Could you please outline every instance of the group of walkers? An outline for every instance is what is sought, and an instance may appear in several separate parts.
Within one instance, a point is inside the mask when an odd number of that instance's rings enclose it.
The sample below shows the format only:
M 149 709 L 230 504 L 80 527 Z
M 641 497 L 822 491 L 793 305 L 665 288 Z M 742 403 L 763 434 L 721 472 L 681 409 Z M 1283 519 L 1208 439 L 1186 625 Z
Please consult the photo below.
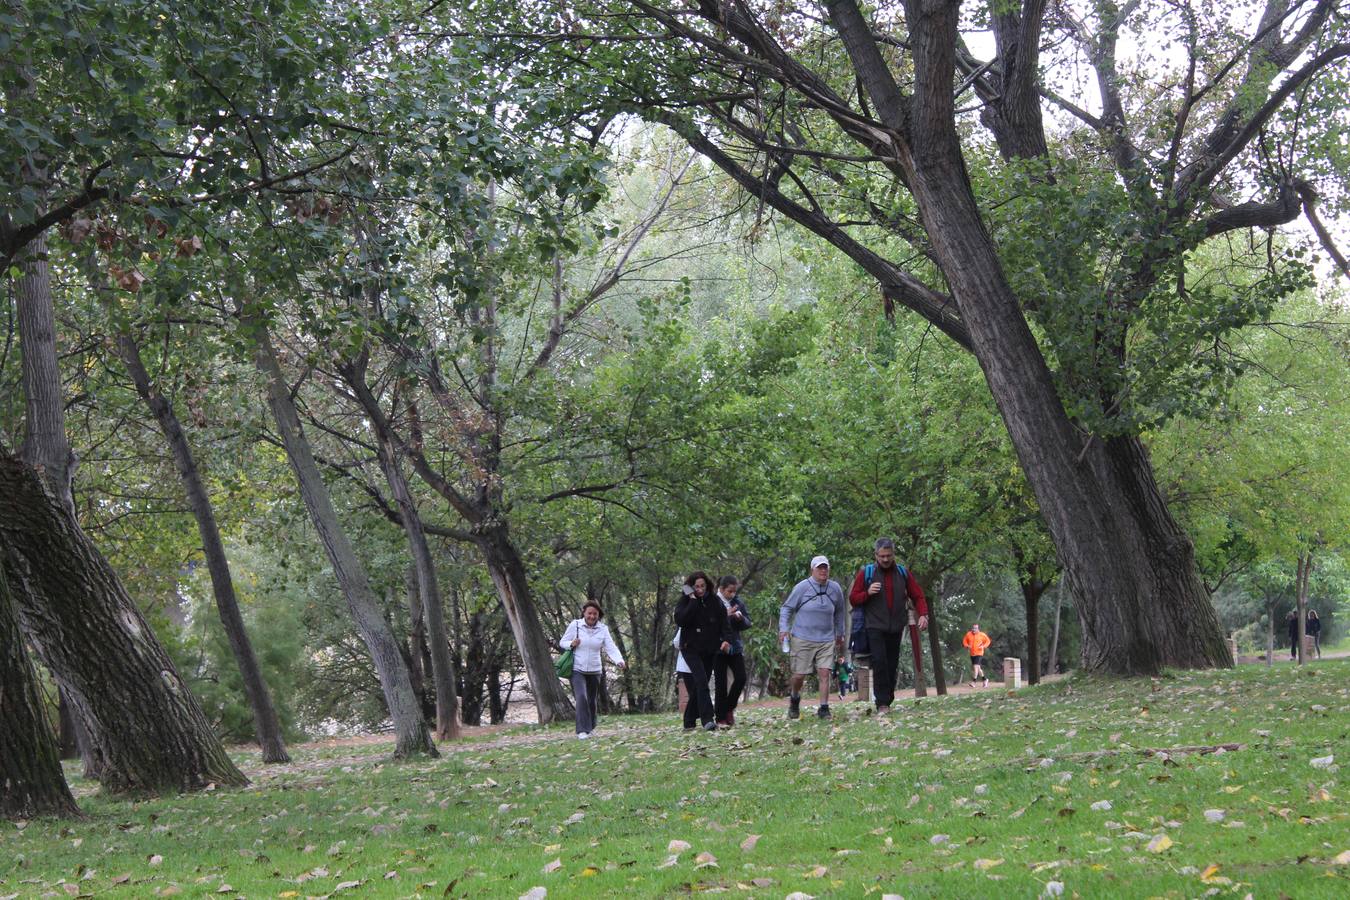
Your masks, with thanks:
M 893 705 L 903 639 L 909 633 L 915 654 L 919 655 L 919 633 L 928 626 L 928 606 L 922 589 L 912 573 L 897 561 L 894 541 L 883 537 L 874 543 L 874 561 L 858 569 L 848 593 L 831 577 L 830 560 L 821 554 L 810 561 L 809 574 L 792 588 L 780 609 L 777 637 L 788 659 L 790 673 L 787 717 L 801 717 L 801 694 L 807 675 L 816 674 L 819 691 L 816 717 L 829 720 L 831 681 L 836 665 L 845 663 L 845 641 L 852 607 L 853 653 L 869 656 L 876 713 L 884 716 Z M 731 728 L 747 678 L 742 633 L 752 625 L 748 608 L 739 594 L 739 579 L 729 575 L 715 581 L 703 571 L 695 571 L 686 578 L 675 611 L 677 661 L 676 670 L 688 696 L 683 713 L 684 730 Z M 583 608 L 583 618 L 572 622 L 558 645 L 575 652 L 572 681 L 576 701 L 578 738 L 587 738 L 594 732 L 602 653 L 621 669 L 625 663 L 605 624 L 599 604 L 589 600 Z M 974 677 L 989 682 L 981 667 L 989 639 L 976 624 L 963 640 L 971 655 Z
M 1320 640 L 1321 624 L 1319 615 L 1315 609 L 1308 609 L 1306 614 L 1305 627 L 1305 635 L 1313 639 L 1315 655 L 1321 659 Z M 1292 610 L 1287 614 L 1286 622 L 1290 647 L 1290 658 L 1295 659 L 1298 655 L 1298 628 L 1299 624 L 1297 610 Z

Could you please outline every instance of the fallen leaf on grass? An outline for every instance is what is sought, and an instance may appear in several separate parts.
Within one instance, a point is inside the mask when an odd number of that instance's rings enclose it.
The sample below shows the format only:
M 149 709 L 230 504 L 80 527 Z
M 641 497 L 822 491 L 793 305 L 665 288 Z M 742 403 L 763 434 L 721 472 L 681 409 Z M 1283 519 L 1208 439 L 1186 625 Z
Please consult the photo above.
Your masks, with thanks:
M 660 864 L 656 867 L 659 869 L 669 868 L 677 864 L 679 860 L 678 854 L 671 854 Z
M 117 885 L 128 883 L 132 876 L 128 873 L 114 877 L 111 881 L 112 884 Z
M 1147 850 L 1154 853 L 1161 853 L 1173 846 L 1174 842 L 1165 834 L 1159 834 L 1152 839 L 1147 846 Z
M 677 854 L 685 851 L 691 849 L 692 845 L 685 841 L 676 839 L 670 841 L 668 845 L 668 852 Z
M 358 880 L 354 881 L 347 881 L 339 883 L 334 889 L 334 893 L 340 891 L 352 889 L 360 886 L 365 882 Z
M 579 873 L 584 877 L 591 877 L 600 874 L 600 869 L 592 865 L 588 865 Z
M 789 894 L 784 900 L 814 900 L 814 895 L 810 895 L 799 891 Z
M 1334 755 L 1328 755 L 1328 756 L 1310 759 L 1309 763 L 1312 767 L 1322 769 L 1328 769 L 1334 764 Z
M 159 866 L 163 861 L 163 856 L 156 854 L 149 857 L 148 862 L 149 866 Z
M 705 851 L 698 854 L 695 859 L 695 868 L 701 868 L 718 867 L 718 863 L 716 857 L 710 852 Z
M 547 895 L 547 890 L 541 886 L 536 886 L 520 896 L 518 900 L 544 900 Z
M 216 891 L 217 894 L 231 893 L 234 891 L 233 887 L 227 883 L 223 883 Z M 339 889 L 342 887 L 339 885 Z
M 557 871 L 562 868 L 562 864 L 560 858 L 556 858 L 553 860 L 546 864 L 542 869 L 542 874 L 550 874 Z
M 821 878 L 828 874 L 828 868 L 824 866 L 818 865 L 813 868 L 804 874 L 804 877 L 811 878 Z
M 1004 863 L 1004 858 L 993 859 L 981 858 L 975 860 L 973 864 L 975 869 L 982 871 L 986 871 Z
M 1335 857 L 1333 861 L 1335 865 L 1350 865 L 1350 850 L 1342 852 Z
M 740 845 L 740 849 L 745 852 L 749 852 L 754 850 L 761 835 L 753 834 L 747 837 Z

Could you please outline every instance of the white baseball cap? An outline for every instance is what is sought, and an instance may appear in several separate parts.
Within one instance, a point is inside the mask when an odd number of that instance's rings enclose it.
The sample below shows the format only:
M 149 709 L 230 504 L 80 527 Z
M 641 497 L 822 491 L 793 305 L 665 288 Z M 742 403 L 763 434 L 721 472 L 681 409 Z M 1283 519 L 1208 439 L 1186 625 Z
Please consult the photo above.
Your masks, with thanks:
M 811 570 L 823 565 L 827 567 L 830 565 L 828 558 L 823 555 L 817 555 L 811 561 L 810 566 Z

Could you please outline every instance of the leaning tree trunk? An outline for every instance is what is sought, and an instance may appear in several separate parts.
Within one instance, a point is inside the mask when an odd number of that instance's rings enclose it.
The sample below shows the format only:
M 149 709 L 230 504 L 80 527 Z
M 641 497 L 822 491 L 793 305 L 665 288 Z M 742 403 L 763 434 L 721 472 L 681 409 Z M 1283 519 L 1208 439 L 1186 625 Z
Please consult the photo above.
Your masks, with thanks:
M 64 687 L 80 720 L 87 724 L 92 751 L 100 760 L 100 781 L 110 791 L 196 790 L 211 784 L 246 784 L 246 779 L 232 763 L 192 694 L 116 575 L 58 499 L 29 466 L 13 456 L 0 456 L 0 547 L 10 586 L 17 599 L 22 626 L 40 658 Z
M 1232 662 L 1212 603 L 1197 573 L 1190 541 L 1168 512 L 1142 443 L 1135 437 L 1086 438 L 1073 427 L 1058 397 L 1051 374 L 1003 274 L 995 251 L 974 204 L 954 137 L 916 160 L 913 182 L 921 210 L 971 336 L 974 349 L 1055 544 L 1082 622 L 1082 663 L 1085 669 L 1127 674 L 1155 674 L 1165 667 L 1231 666 Z
M 1153 674 L 1165 667 L 1231 666 L 1232 661 L 1211 601 L 1199 577 L 1190 541 L 1169 514 L 1142 444 L 1137 438 L 1086 436 L 1074 425 L 1058 395 L 1052 374 L 1013 292 L 975 199 L 955 124 L 955 83 L 959 4 L 905 1 L 914 76 L 911 97 L 902 97 L 855 4 L 828 5 L 860 79 L 886 124 L 895 130 L 895 150 L 936 259 L 951 290 L 975 354 L 1056 547 L 1083 626 L 1082 662 L 1085 668 L 1127 674 Z
M 379 442 L 378 453 L 380 464 L 398 506 L 412 556 L 421 609 L 426 621 L 432 665 L 432 678 L 436 700 L 436 737 L 442 741 L 459 737 L 458 704 L 454 681 L 454 671 L 444 619 L 444 611 L 434 564 L 420 516 L 397 458 L 392 441 L 385 434 Z
M 510 538 L 505 524 L 475 533 L 478 547 L 483 556 L 505 610 L 535 698 L 540 723 L 545 724 L 573 716 L 573 708 L 559 680 L 552 661 L 552 643 L 546 636 L 528 584 L 524 566 Z
M 341 526 L 303 430 L 291 394 L 276 357 L 269 335 L 260 329 L 255 362 L 265 378 L 268 401 L 310 517 L 326 551 L 358 632 L 371 654 L 396 735 L 395 759 L 423 753 L 432 757 L 438 754 L 422 715 L 399 644 L 381 612 L 364 567 Z
M 1297 659 L 1300 666 L 1305 663 L 1305 645 L 1308 598 L 1310 573 L 1312 568 L 1312 552 L 1306 551 L 1301 551 L 1296 562 L 1296 580 L 1295 591 L 1297 624 Z
M 0 819 L 29 819 L 41 816 L 78 817 L 80 812 L 65 780 L 60 761 L 60 750 L 45 711 L 37 675 L 28 657 L 19 625 L 18 612 L 10 593 L 4 573 L 4 567 L 0 565 Z
M 247 699 L 253 712 L 256 732 L 264 763 L 282 763 L 289 761 L 278 716 L 247 633 L 234 589 L 224 545 L 217 526 L 213 508 L 185 435 L 170 403 L 154 385 L 143 363 L 137 343 L 128 331 L 118 335 L 118 350 L 128 370 L 138 394 L 153 414 L 170 449 L 197 526 L 212 585 L 218 614 L 241 675 Z
M 425 617 L 422 610 L 422 602 L 415 567 L 411 562 L 405 570 L 404 584 L 410 623 L 408 642 L 409 673 L 414 692 L 418 696 L 425 718 L 433 718 L 436 714 L 434 700 L 428 701 L 426 690 L 426 677 L 430 669 L 430 654 L 425 642 Z

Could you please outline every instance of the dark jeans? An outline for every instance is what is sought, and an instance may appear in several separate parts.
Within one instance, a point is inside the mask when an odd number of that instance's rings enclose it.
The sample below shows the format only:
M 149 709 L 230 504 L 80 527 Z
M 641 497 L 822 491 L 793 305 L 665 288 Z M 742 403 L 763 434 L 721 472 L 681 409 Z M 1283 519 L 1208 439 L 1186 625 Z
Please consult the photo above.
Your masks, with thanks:
M 715 699 L 714 706 L 717 721 L 724 721 L 729 713 L 734 712 L 744 689 L 747 678 L 744 654 L 719 654 L 715 657 L 714 668 Z M 729 675 L 731 679 L 728 685 Z
M 873 690 L 877 707 L 888 707 L 893 703 L 898 670 L 898 664 L 903 632 L 890 632 L 869 628 L 867 631 L 869 643 Z
M 684 717 L 685 727 L 692 727 L 695 714 L 705 725 L 714 721 L 714 705 L 709 685 L 709 681 L 717 654 L 715 650 L 706 654 L 700 654 L 691 649 L 681 652 L 691 673 L 685 677 L 689 698 Z
M 585 673 L 574 670 L 571 679 L 574 694 L 576 714 L 576 734 L 593 732 L 597 722 L 597 706 L 601 675 L 597 673 Z

